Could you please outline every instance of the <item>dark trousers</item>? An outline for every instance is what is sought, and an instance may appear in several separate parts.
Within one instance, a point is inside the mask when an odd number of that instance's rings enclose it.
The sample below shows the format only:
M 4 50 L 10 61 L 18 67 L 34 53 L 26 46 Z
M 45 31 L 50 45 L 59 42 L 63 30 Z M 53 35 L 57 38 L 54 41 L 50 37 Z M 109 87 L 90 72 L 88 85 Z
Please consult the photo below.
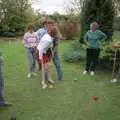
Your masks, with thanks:
M 96 49 L 88 48 L 86 51 L 86 66 L 85 70 L 88 71 L 95 71 L 96 66 L 100 53 L 100 49 Z
M 3 60 L 2 62 L 2 56 L 0 56 L 0 105 L 1 107 L 4 103 L 3 92 L 4 83 L 3 78 L 2 68 L 2 64 Z

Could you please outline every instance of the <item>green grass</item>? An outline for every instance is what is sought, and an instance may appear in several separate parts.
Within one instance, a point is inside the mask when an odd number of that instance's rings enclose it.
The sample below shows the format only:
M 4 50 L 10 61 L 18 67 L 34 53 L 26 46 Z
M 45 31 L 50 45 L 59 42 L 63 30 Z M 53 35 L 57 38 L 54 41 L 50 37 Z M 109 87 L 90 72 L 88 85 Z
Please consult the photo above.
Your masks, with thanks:
M 88 76 L 83 76 L 82 73 L 84 68 L 84 64 L 80 62 L 75 64 L 67 63 L 62 60 L 62 64 L 64 73 L 64 81 L 60 82 L 56 80 L 56 72 L 53 64 L 53 77 L 56 82 L 56 85 L 54 89 L 50 89 L 42 90 L 40 85 L 41 77 L 41 73 L 37 77 L 33 77 L 30 79 L 26 79 L 27 69 L 27 58 L 25 50 L 20 42 L 14 42 L 10 44 L 1 41 L 0 48 L 3 52 L 4 58 L 4 79 L 5 85 L 4 92 L 6 101 L 12 102 L 12 107 L 7 108 L 3 109 L 0 109 L 0 120 L 10 120 L 10 117 L 15 114 L 18 120 L 120 120 L 120 84 L 110 84 L 111 77 L 111 73 L 103 71 L 98 71 L 94 77 Z M 70 42 L 66 41 L 62 41 L 60 45 L 60 56 L 64 51 L 64 50 Z M 92 98 L 92 96 L 98 96 L 99 99 L 96 103 Z

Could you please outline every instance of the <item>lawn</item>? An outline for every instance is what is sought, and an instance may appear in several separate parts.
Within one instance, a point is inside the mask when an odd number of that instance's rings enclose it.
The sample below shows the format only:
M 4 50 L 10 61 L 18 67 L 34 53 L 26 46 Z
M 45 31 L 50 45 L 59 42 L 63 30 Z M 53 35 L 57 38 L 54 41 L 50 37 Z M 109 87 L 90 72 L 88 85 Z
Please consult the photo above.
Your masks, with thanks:
M 55 88 L 51 89 L 42 90 L 40 84 L 41 78 L 41 74 L 37 74 L 39 75 L 30 79 L 26 78 L 27 72 L 27 58 L 25 49 L 19 41 L 10 43 L 2 42 L 0 44 L 0 50 L 2 50 L 4 57 L 4 79 L 5 85 L 4 92 L 6 101 L 12 102 L 12 107 L 7 108 L 3 109 L 0 109 L 0 120 L 10 120 L 10 117 L 14 115 L 16 116 L 17 120 L 120 120 L 120 84 L 117 83 L 113 84 L 110 83 L 111 77 L 111 72 L 103 71 L 98 71 L 94 77 L 88 75 L 84 76 L 83 77 L 82 73 L 84 69 L 84 63 L 80 62 L 75 64 L 67 63 L 62 60 L 62 64 L 64 73 L 64 78 L 62 82 L 56 81 L 56 72 L 53 64 L 53 77 L 56 82 Z M 70 42 L 66 41 L 62 41 L 60 45 L 60 54 L 62 59 L 62 54 L 67 46 Z M 96 96 L 99 98 L 98 101 L 94 101 L 91 97 Z

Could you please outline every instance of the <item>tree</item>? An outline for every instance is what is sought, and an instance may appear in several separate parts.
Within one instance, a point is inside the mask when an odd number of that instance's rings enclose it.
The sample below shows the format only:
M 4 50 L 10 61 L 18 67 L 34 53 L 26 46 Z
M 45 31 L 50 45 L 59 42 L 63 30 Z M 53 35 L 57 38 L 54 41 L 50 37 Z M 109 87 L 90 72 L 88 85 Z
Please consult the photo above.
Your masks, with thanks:
M 108 38 L 108 39 L 112 39 L 113 31 L 113 27 L 114 17 L 115 13 L 113 4 L 111 3 L 114 1 L 110 0 L 87 0 L 85 4 L 85 6 L 83 12 L 83 26 L 84 24 L 83 35 L 89 28 L 90 22 L 91 24 L 94 20 L 95 21 L 99 22 L 100 26 L 100 28 L 103 32 L 107 34 Z
M 0 32 L 7 32 L 11 31 L 12 32 L 16 32 L 23 31 L 25 25 L 27 21 L 26 17 L 27 19 L 27 17 L 25 13 L 25 12 L 28 8 L 30 5 L 28 0 L 0 0 L 0 12 L 1 12 L 0 16 L 1 14 L 0 19 L 1 17 L 0 22 L 0 28 L 1 26 Z
M 84 34 L 89 28 L 90 23 L 94 21 L 98 21 L 99 22 L 101 26 L 100 25 L 100 29 L 108 35 L 108 39 L 111 39 L 112 37 L 113 31 L 113 27 L 114 17 L 117 13 L 118 15 L 120 11 L 120 0 L 72 0 L 71 5 L 72 9 L 74 9 L 79 16 L 80 24 L 80 30 L 81 28 L 80 37 L 81 42 L 82 40 L 82 36 L 83 38 Z

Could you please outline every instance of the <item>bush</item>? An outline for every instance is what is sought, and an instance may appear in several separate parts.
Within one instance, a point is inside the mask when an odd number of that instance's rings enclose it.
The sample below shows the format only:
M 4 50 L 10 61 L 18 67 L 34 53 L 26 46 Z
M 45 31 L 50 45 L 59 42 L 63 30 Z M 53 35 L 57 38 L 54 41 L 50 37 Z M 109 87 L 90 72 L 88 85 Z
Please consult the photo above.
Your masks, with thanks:
M 73 41 L 72 44 L 69 45 L 65 51 L 63 55 L 63 59 L 68 62 L 74 62 L 82 60 L 86 59 L 85 58 L 85 50 L 83 45 L 78 42 L 80 41 Z
M 0 36 L 5 37 L 15 37 L 16 35 L 16 33 L 10 32 L 4 32 L 0 34 Z
M 67 47 L 65 48 L 67 48 L 64 53 L 63 55 L 63 59 L 68 62 L 72 62 L 83 61 L 86 59 L 86 50 L 85 50 L 86 48 L 84 44 L 79 43 L 79 41 L 74 41 Z M 105 70 L 109 70 L 111 71 L 113 66 L 115 51 L 116 50 L 112 47 L 115 42 L 119 41 L 119 38 L 117 41 L 109 42 L 107 42 L 102 46 L 100 55 L 98 65 L 98 67 L 104 70 L 107 69 Z M 120 51 L 118 50 L 117 49 L 116 60 L 116 69 L 118 68 L 120 61 Z
M 111 42 L 110 44 L 110 42 L 106 42 L 106 44 L 102 47 L 101 52 L 99 63 L 99 65 L 102 67 L 100 68 L 104 68 L 107 69 L 112 70 L 114 60 L 115 54 L 115 48 L 112 47 L 112 45 L 113 45 L 115 41 Z M 116 68 L 118 68 L 120 57 L 120 52 L 117 48 L 116 59 Z
M 119 31 L 120 31 L 120 17 L 115 17 L 114 24 L 113 28 L 114 26 L 114 30 Z
M 64 22 L 60 21 L 62 22 L 58 23 L 58 26 L 61 33 L 63 37 L 64 37 L 68 40 L 78 38 L 78 33 L 77 35 L 78 30 L 78 26 L 77 22 L 73 21 L 62 21 Z

